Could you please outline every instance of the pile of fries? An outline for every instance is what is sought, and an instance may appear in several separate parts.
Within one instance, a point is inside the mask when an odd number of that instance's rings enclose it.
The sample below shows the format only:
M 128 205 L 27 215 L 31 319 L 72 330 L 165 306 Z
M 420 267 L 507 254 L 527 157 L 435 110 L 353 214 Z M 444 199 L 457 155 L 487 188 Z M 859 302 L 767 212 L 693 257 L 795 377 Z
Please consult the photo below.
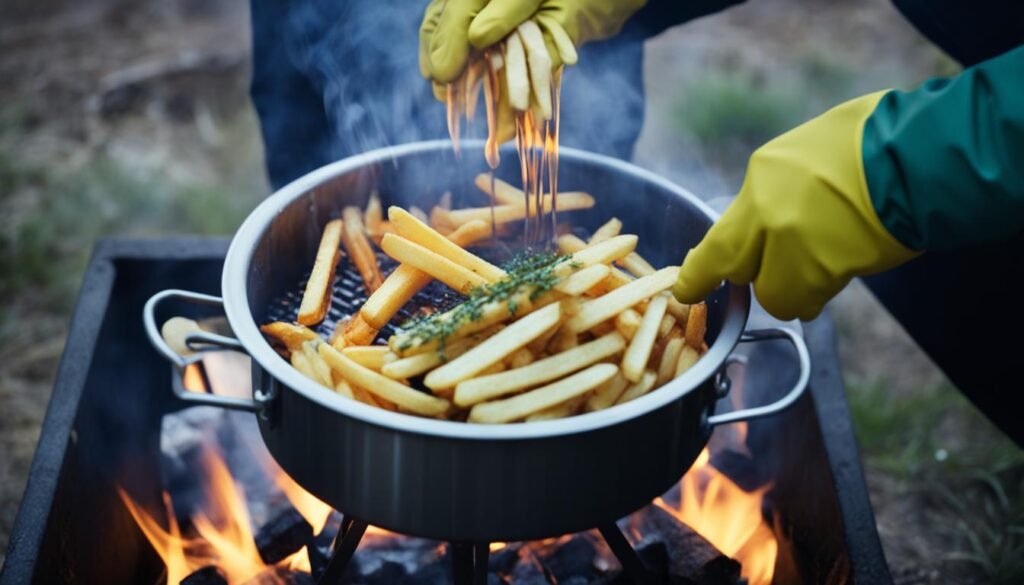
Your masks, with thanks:
M 448 194 L 429 213 L 390 206 L 386 219 L 378 196 L 372 196 L 365 210 L 347 207 L 340 218 L 326 224 L 295 324 L 275 321 L 262 327 L 301 373 L 349 398 L 389 410 L 434 418 L 492 424 L 555 419 L 604 409 L 633 400 L 682 375 L 708 350 L 705 342 L 707 306 L 683 305 L 667 292 L 676 279 L 678 267 L 656 269 L 635 252 L 638 236 L 621 233 L 622 223 L 614 217 L 598 229 L 588 241 L 566 232 L 557 239 L 559 254 L 529 256 L 500 268 L 473 253 L 472 247 L 533 213 L 520 190 L 483 174 L 475 182 L 492 199 L 493 207 L 452 210 Z M 326 340 L 309 328 L 323 321 L 331 301 L 335 271 L 342 249 L 362 278 L 370 298 Z M 382 345 L 373 345 L 380 331 L 419 291 L 435 280 L 468 297 L 460 304 L 404 325 Z M 592 208 L 595 199 L 585 193 L 560 193 L 558 211 Z M 384 279 L 372 246 L 376 245 L 400 265 Z M 539 205 L 552 205 L 549 195 Z

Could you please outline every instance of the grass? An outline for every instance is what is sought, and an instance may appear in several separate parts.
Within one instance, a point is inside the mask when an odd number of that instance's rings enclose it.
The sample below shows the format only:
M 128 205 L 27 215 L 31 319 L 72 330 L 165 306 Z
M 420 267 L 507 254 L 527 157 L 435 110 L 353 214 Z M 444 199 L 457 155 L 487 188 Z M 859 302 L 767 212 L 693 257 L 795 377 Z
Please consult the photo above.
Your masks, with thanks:
M 24 133 L 16 113 L 6 112 L 0 114 L 0 213 L 4 226 L 0 238 L 0 342 L 17 326 L 18 315 L 29 309 L 59 314 L 68 312 L 95 240 L 108 234 L 145 236 L 176 233 L 229 236 L 268 192 L 261 173 L 249 167 L 262 164 L 256 155 L 229 164 L 217 175 L 225 177 L 223 185 L 175 180 L 159 169 L 141 170 L 103 154 L 93 153 L 84 162 L 73 164 L 58 160 L 38 164 L 21 155 L 20 144 Z M 224 153 L 210 152 L 211 157 Z
M 943 559 L 953 567 L 982 575 L 988 584 L 1024 583 L 1024 452 L 999 432 L 954 388 L 944 385 L 899 395 L 889 393 L 883 380 L 865 384 L 848 380 L 850 405 L 859 440 L 868 466 L 903 481 L 907 492 L 913 492 L 927 502 L 930 523 L 955 546 Z

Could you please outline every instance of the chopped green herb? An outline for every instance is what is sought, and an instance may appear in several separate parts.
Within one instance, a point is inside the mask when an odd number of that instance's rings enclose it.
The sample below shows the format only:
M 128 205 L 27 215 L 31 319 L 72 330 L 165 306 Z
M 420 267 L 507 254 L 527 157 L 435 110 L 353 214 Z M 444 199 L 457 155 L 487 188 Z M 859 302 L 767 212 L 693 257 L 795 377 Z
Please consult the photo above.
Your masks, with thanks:
M 561 263 L 572 258 L 568 255 L 562 256 L 547 252 L 535 253 L 528 250 L 515 256 L 503 266 L 508 275 L 498 282 L 477 287 L 471 291 L 467 300 L 448 311 L 411 319 L 401 327 L 409 335 L 399 349 L 406 350 L 413 346 L 415 341 L 425 343 L 438 340 L 442 343 L 465 323 L 479 320 L 483 313 L 483 309 L 488 303 L 507 301 L 510 314 L 515 314 L 519 307 L 513 296 L 529 290 L 531 302 L 558 284 L 558 279 L 553 270 Z

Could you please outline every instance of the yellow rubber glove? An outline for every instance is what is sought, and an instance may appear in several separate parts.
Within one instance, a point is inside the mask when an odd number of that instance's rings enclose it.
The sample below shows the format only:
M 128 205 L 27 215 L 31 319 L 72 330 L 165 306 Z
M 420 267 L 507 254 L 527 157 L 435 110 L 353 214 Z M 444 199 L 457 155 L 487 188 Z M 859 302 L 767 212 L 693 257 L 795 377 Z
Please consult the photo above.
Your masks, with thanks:
M 502 40 L 524 21 L 533 17 L 544 31 L 549 47 L 557 47 L 559 51 L 551 51 L 554 67 L 574 63 L 566 54 L 568 40 L 577 48 L 588 42 L 605 39 L 617 34 L 627 20 L 645 4 L 647 0 L 432 0 L 426 9 L 420 30 L 420 45 L 419 62 L 422 75 L 436 82 L 447 83 L 457 78 L 466 65 L 471 49 L 483 50 Z M 562 30 L 568 38 L 562 37 Z
M 769 313 L 780 319 L 812 319 L 853 277 L 884 271 L 912 259 L 917 253 L 906 248 L 887 231 L 878 218 L 871 201 L 863 172 L 861 149 L 864 124 L 885 92 L 879 92 L 849 101 L 765 144 L 751 156 L 743 185 L 735 200 L 683 262 L 673 293 L 680 302 L 692 303 L 702 300 L 725 280 L 740 285 L 752 283 L 757 300 Z

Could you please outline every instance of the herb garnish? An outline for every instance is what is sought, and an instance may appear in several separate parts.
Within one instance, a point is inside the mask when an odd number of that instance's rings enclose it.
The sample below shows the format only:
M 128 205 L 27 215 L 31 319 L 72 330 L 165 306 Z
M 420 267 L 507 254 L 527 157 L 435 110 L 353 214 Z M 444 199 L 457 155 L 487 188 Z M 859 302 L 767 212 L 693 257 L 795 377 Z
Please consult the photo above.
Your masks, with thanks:
M 425 343 L 437 340 L 443 345 L 446 339 L 467 322 L 476 321 L 482 317 L 484 307 L 491 303 L 507 301 L 509 313 L 514 315 L 519 308 L 515 296 L 523 292 L 530 290 L 529 300 L 532 301 L 558 284 L 559 278 L 555 273 L 555 268 L 561 263 L 571 259 L 571 255 L 558 255 L 548 252 L 538 253 L 527 250 L 518 254 L 501 267 L 509 274 L 498 282 L 477 287 L 470 292 L 468 299 L 448 311 L 414 318 L 403 324 L 402 328 L 407 337 L 398 349 L 405 350 L 413 346 L 415 341 Z

